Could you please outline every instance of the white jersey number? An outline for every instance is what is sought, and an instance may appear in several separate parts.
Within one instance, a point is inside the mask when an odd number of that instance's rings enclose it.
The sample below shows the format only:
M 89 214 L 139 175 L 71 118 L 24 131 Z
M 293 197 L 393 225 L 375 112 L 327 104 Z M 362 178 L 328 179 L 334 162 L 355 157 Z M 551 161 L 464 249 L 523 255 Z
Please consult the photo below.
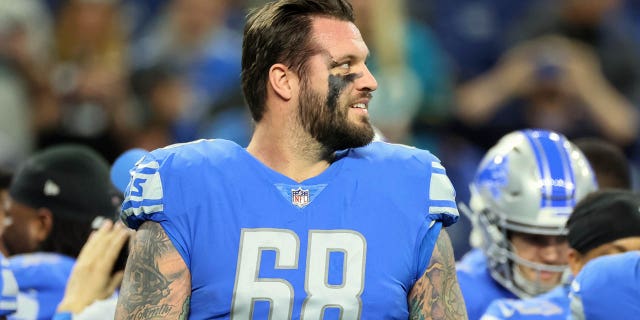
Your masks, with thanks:
M 355 231 L 345 230 L 309 230 L 306 262 L 305 285 L 306 296 L 301 311 L 301 320 L 322 319 L 326 308 L 340 308 L 340 318 L 345 320 L 359 319 L 362 305 L 360 297 L 364 288 L 366 242 L 363 236 Z M 275 269 L 297 269 L 300 243 L 298 236 L 292 230 L 280 229 L 242 229 L 232 307 L 231 319 L 253 319 L 254 301 L 268 301 L 270 306 L 270 319 L 291 319 L 295 292 L 292 285 L 284 279 L 270 278 L 259 278 L 259 270 L 262 251 L 269 250 L 276 252 Z M 331 253 L 343 253 L 342 284 L 334 285 L 329 283 L 329 258 Z

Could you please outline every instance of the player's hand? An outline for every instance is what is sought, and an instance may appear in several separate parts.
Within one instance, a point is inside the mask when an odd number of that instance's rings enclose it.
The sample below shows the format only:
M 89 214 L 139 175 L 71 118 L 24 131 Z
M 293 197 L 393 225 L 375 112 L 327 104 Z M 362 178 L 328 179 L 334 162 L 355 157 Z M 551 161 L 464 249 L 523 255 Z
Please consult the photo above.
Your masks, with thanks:
M 130 235 L 130 231 L 120 223 L 113 223 L 107 219 L 99 229 L 92 234 L 82 248 L 67 284 L 64 297 L 58 308 L 58 312 L 67 312 L 78 313 L 97 300 L 105 299 L 111 296 L 122 281 L 123 271 L 111 273 L 116 260 L 119 254 Z

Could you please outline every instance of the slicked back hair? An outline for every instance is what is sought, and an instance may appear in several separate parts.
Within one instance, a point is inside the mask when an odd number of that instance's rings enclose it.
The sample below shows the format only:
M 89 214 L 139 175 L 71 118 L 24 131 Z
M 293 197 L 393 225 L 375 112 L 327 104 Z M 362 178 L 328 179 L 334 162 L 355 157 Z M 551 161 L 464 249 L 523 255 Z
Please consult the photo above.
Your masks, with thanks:
M 312 17 L 326 17 L 344 21 L 354 22 L 354 16 L 351 4 L 346 0 L 282 0 L 271 2 L 250 12 L 244 30 L 242 54 L 242 86 L 246 103 L 249 107 L 253 120 L 258 122 L 262 119 L 265 109 L 268 76 L 268 72 L 273 64 L 282 63 L 298 74 L 301 78 L 305 76 L 306 70 L 306 61 L 313 55 L 318 53 L 320 48 L 313 46 L 312 37 Z

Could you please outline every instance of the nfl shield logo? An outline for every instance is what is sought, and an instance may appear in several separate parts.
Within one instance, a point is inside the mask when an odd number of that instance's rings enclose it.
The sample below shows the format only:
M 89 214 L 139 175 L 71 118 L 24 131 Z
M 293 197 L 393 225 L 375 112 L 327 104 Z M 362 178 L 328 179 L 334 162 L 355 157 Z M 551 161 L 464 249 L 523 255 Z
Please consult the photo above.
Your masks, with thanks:
M 298 189 L 292 189 L 291 197 L 292 204 L 300 208 L 302 208 L 309 204 L 309 190 L 307 189 L 303 189 L 299 186 Z

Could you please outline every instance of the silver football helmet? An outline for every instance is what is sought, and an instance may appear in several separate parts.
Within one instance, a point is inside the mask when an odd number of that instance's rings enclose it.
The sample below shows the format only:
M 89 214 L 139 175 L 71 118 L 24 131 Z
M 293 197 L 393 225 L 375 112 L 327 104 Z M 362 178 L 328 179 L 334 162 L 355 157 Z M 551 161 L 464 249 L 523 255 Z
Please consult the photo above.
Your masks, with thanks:
M 536 281 L 527 280 L 515 265 L 523 265 L 538 271 L 562 272 L 566 270 L 566 266 L 549 265 L 533 262 L 522 258 L 515 253 L 507 235 L 509 231 L 538 235 L 566 235 L 565 224 L 576 203 L 589 193 L 598 189 L 593 171 L 583 153 L 562 135 L 551 131 L 541 130 L 522 130 L 507 134 L 484 156 L 470 185 L 471 196 L 470 209 L 463 207 L 471 219 L 474 226 L 472 241 L 485 252 L 492 277 L 519 297 L 529 297 L 548 291 L 552 287 L 545 287 Z

